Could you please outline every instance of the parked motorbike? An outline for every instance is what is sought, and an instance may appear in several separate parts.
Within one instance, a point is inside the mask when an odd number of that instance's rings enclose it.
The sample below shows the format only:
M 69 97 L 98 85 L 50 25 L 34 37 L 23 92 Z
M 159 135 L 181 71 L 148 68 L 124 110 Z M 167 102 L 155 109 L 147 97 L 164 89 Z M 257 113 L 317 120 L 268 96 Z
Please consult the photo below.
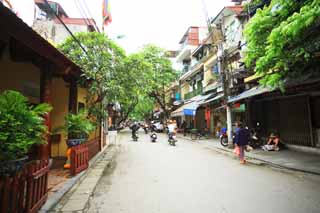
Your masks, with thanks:
M 175 146 L 176 141 L 177 143 L 176 137 L 174 133 L 168 133 L 168 137 L 170 137 L 168 139 L 169 145 L 174 146 Z
M 221 133 L 220 136 L 220 142 L 222 146 L 227 147 L 228 145 L 228 138 L 227 133 Z
M 151 140 L 151 142 L 156 142 L 157 138 L 157 134 L 153 132 L 150 136 Z
M 221 145 L 225 147 L 228 146 L 228 141 L 227 128 L 222 128 L 220 134 L 220 141 Z
M 253 128 L 250 130 L 250 134 L 249 145 L 254 148 L 258 148 L 262 146 L 263 144 L 259 134 L 260 125 L 259 122 L 257 122 L 256 127 L 257 128 Z
M 250 132 L 250 134 L 249 145 L 254 148 L 258 148 L 262 146 L 262 142 L 260 138 L 260 137 L 255 129 L 252 129 Z

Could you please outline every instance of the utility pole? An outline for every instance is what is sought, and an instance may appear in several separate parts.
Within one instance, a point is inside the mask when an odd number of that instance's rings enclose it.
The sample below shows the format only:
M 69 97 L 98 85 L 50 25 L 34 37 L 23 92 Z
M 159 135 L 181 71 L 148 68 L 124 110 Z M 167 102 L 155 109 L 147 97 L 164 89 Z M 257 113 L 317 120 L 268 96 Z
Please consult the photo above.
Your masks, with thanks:
M 230 94 L 229 81 L 230 79 L 228 71 L 225 70 L 223 64 L 225 60 L 225 54 L 223 46 L 223 42 L 225 41 L 224 29 L 223 24 L 223 16 L 219 24 L 213 29 L 211 25 L 211 21 L 210 21 L 204 0 L 202 0 L 203 10 L 206 18 L 207 24 L 208 32 L 212 37 L 212 42 L 214 42 L 213 35 L 213 30 L 220 30 L 221 34 L 221 38 L 217 43 L 217 50 L 218 66 L 218 70 L 221 76 L 223 88 L 224 95 L 224 99 L 226 104 L 227 124 L 228 145 L 229 147 L 233 147 L 232 126 L 232 114 L 230 104 L 229 106 L 228 101 Z M 242 0 L 239 1 L 242 2 Z
M 230 79 L 228 73 L 224 68 L 223 64 L 225 60 L 225 52 L 223 46 L 224 38 L 225 38 L 223 26 L 223 18 L 220 22 L 218 27 L 221 32 L 222 36 L 221 35 L 222 39 L 218 42 L 217 46 L 218 50 L 217 52 L 218 60 L 218 69 L 221 76 L 223 88 L 225 104 L 226 104 L 227 124 L 228 145 L 228 147 L 233 147 L 232 127 L 232 114 L 230 105 L 228 103 L 228 99 L 230 95 L 229 81 Z

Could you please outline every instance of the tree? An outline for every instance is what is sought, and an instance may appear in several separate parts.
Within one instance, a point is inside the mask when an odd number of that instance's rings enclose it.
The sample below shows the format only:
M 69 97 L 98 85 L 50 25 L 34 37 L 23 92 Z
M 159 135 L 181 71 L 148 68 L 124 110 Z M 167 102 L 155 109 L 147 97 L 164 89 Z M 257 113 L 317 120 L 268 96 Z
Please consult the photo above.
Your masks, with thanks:
M 166 55 L 166 51 L 152 44 L 146 46 L 137 54 L 141 54 L 142 58 L 150 65 L 150 69 L 146 70 L 144 73 L 145 81 L 149 96 L 152 97 L 161 108 L 165 114 L 165 117 L 168 118 L 169 116 L 169 112 L 166 101 L 165 96 L 165 90 L 170 84 L 172 82 L 178 77 L 178 73 L 172 68 L 172 64 Z
M 120 83 L 121 87 L 117 92 L 117 100 L 121 106 L 120 115 L 120 119 L 118 119 L 118 126 L 122 122 L 126 120 L 135 110 L 137 105 L 141 104 L 141 102 L 146 98 L 144 98 L 148 93 L 148 88 L 146 85 L 148 81 L 148 76 L 147 74 L 151 68 L 150 64 L 146 62 L 141 54 L 135 54 L 132 54 L 125 58 L 124 63 L 125 72 L 126 74 Z
M 99 121 L 104 117 L 106 112 L 105 110 L 108 103 L 116 102 L 116 95 L 121 88 L 120 82 L 124 79 L 126 74 L 123 65 L 125 54 L 124 50 L 119 47 L 116 43 L 112 41 L 104 34 L 96 32 L 82 32 L 75 35 L 76 38 L 84 48 L 84 51 L 72 37 L 67 38 L 58 48 L 74 62 L 81 67 L 84 72 L 82 81 L 89 82 L 88 92 L 89 91 L 88 99 L 89 107 L 89 113 L 96 116 Z
M 138 97 L 138 103 L 135 107 L 134 109 L 130 115 L 131 118 L 134 118 L 138 120 L 142 120 L 148 118 L 150 118 L 153 110 L 154 108 L 155 102 L 154 104 L 154 99 L 146 95 L 144 96 L 143 97 L 142 95 Z
M 252 69 L 258 74 L 262 76 L 260 83 L 274 87 L 284 88 L 284 79 L 296 78 L 302 75 L 307 71 L 311 69 L 318 60 L 316 58 L 320 48 L 319 30 L 320 24 L 320 0 L 272 0 L 270 5 L 266 5 L 263 9 L 258 9 L 254 16 L 247 25 L 244 32 L 248 48 L 246 52 L 245 60 L 246 66 Z

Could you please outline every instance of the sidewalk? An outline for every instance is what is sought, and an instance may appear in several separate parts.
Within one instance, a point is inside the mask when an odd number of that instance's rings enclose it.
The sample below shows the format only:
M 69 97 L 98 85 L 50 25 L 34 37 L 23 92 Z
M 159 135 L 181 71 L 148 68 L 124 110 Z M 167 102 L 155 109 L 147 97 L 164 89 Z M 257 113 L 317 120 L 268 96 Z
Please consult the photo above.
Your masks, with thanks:
M 53 212 L 76 212 L 81 211 L 81 212 L 85 209 L 90 197 L 94 191 L 96 186 L 103 174 L 106 168 L 110 167 L 118 151 L 118 145 L 114 145 L 109 148 L 103 152 L 97 161 L 93 166 L 88 169 L 85 176 L 81 178 L 80 182 L 74 185 L 69 192 L 65 195 L 63 197 L 56 207 L 54 208 Z
M 278 152 L 270 151 L 271 152 L 266 152 L 260 149 L 258 149 L 251 152 L 246 152 L 246 156 L 248 160 L 248 162 L 261 165 L 261 164 L 265 164 L 276 167 L 284 168 L 292 170 L 297 171 L 320 175 L 320 155 L 304 152 L 300 152 L 288 149 L 282 150 Z M 230 156 L 234 156 L 233 150 L 226 147 L 221 146 L 219 139 L 211 139 L 191 140 L 190 137 L 184 136 L 179 133 L 178 137 L 198 143 L 206 147 L 214 150 L 218 152 L 226 154 Z

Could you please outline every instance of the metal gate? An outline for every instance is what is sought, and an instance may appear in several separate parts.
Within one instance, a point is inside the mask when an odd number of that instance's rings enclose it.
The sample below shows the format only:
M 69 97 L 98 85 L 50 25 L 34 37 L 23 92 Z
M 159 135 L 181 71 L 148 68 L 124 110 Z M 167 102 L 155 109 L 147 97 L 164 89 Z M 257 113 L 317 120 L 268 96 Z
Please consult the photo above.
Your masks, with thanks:
M 255 112 L 257 120 L 261 123 L 262 135 L 267 136 L 272 131 L 277 130 L 279 133 L 281 138 L 284 143 L 289 144 L 308 146 L 314 146 L 313 138 L 312 133 L 312 128 L 310 112 L 309 96 L 305 95 L 301 95 L 297 96 L 291 96 L 275 98 L 271 100 L 261 100 L 255 102 L 253 108 L 255 108 L 254 112 Z

